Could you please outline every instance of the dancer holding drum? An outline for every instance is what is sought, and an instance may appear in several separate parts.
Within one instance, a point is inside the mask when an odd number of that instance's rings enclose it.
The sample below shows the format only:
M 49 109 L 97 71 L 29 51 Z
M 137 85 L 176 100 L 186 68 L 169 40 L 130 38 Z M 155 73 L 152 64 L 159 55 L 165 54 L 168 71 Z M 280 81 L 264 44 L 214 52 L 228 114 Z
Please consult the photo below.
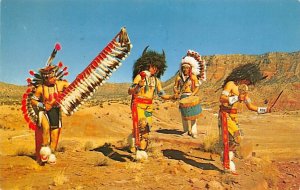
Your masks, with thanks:
M 205 81 L 205 62 L 201 58 L 200 54 L 192 50 L 188 50 L 187 54 L 181 61 L 179 72 L 175 80 L 174 89 L 175 97 L 180 99 L 180 109 L 182 117 L 182 121 L 184 134 L 189 134 L 187 135 L 194 137 L 192 138 L 197 138 L 198 133 L 197 128 L 197 119 L 200 115 L 201 112 L 200 99 L 196 94 L 198 93 L 201 82 L 199 81 Z M 190 126 L 188 120 L 190 120 Z
M 222 141 L 223 147 L 222 158 L 224 170 L 236 174 L 236 170 L 234 162 L 232 161 L 234 157 L 234 153 L 239 145 L 241 141 L 241 133 L 239 127 L 237 116 L 237 102 L 245 103 L 248 109 L 252 111 L 256 111 L 257 113 L 262 114 L 270 112 L 270 108 L 266 107 L 258 107 L 253 104 L 250 99 L 248 93 L 248 85 L 253 85 L 258 82 L 264 78 L 262 74 L 259 69 L 258 65 L 249 63 L 249 64 L 242 65 L 234 69 L 231 73 L 225 80 L 222 87 L 223 89 L 220 99 L 219 123 L 220 139 Z

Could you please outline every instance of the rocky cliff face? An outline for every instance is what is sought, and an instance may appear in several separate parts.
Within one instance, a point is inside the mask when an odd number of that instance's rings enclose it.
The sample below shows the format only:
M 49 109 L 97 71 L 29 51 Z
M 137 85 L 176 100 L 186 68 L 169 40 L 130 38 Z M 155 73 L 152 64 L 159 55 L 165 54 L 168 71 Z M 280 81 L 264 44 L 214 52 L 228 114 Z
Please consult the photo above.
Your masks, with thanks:
M 234 68 L 241 64 L 250 63 L 257 63 L 260 65 L 261 69 L 265 75 L 268 75 L 267 80 L 269 83 L 280 82 L 300 82 L 300 65 L 299 67 L 300 59 L 300 52 L 295 52 L 293 53 L 269 53 L 261 55 L 224 55 L 204 56 L 204 59 L 207 61 L 208 71 L 207 73 L 209 82 L 213 83 L 217 83 L 223 81 L 232 70 Z

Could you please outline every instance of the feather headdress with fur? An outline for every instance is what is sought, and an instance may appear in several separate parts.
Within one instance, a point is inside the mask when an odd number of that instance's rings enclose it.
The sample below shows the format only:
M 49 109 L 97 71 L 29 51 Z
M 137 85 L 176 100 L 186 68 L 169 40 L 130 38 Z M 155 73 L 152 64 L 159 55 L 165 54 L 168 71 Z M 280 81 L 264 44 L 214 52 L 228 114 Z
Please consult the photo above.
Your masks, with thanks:
M 156 75 L 156 77 L 160 78 L 164 73 L 167 67 L 166 62 L 165 56 L 165 52 L 163 51 L 162 50 L 162 54 L 152 50 L 147 50 L 149 46 L 147 46 L 144 50 L 141 57 L 134 63 L 133 68 L 133 75 L 132 77 L 133 79 L 141 72 L 149 69 L 150 65 L 157 67 L 158 71 Z

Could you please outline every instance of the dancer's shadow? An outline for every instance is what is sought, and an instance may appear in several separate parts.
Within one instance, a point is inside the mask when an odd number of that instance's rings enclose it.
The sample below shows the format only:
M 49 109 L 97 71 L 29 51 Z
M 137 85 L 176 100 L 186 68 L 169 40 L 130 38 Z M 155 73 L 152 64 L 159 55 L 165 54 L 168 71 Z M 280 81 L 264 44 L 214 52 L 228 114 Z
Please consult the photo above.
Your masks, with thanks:
M 28 155 L 24 155 L 30 158 L 35 161 L 37 160 L 37 158 L 36 154 L 26 154 Z
M 181 151 L 172 149 L 165 149 L 167 150 L 163 150 L 163 155 L 166 157 L 170 159 L 181 160 L 186 163 L 192 166 L 199 168 L 203 170 L 215 170 L 221 172 L 223 171 L 219 169 L 219 168 L 214 165 L 210 163 L 199 163 L 194 160 L 186 157 L 189 156 L 190 156 Z M 211 159 L 202 158 L 198 157 L 195 157 L 203 160 L 211 161 Z M 195 156 L 191 156 L 193 157 Z
M 37 160 L 36 157 L 35 153 L 23 153 L 25 154 L 15 155 L 18 156 L 24 156 L 29 158 L 35 161 Z
M 115 160 L 116 161 L 122 162 L 126 162 L 126 159 L 124 158 L 130 159 L 128 160 L 134 161 L 134 158 L 129 155 L 121 154 L 117 152 L 113 149 L 111 144 L 106 143 L 102 146 L 94 149 L 92 150 L 95 151 L 102 152 L 103 154 L 111 159 Z
M 181 135 L 185 132 L 181 131 L 177 130 L 179 129 L 160 129 L 156 130 L 156 132 L 166 134 L 170 134 Z

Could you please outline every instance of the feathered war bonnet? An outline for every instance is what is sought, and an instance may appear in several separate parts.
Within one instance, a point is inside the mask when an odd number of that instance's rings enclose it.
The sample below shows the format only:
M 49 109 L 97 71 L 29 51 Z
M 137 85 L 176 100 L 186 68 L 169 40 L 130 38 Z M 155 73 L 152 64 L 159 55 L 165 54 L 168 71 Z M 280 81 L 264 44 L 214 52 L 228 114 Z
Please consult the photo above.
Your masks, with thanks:
M 54 48 L 51 54 L 46 63 L 46 65 L 45 67 L 38 70 L 38 72 L 35 72 L 32 70 L 29 71 L 29 74 L 33 76 L 33 78 L 27 78 L 28 87 L 29 86 L 37 86 L 41 84 L 45 84 L 45 83 L 48 79 L 48 77 L 52 76 L 58 78 L 56 79 L 61 80 L 63 77 L 64 76 L 68 75 L 67 69 L 66 65 L 64 68 L 62 62 L 59 62 L 58 65 L 56 65 L 52 64 L 53 59 L 55 58 L 56 54 L 60 49 L 61 51 L 61 45 L 58 43 L 56 43 Z
M 225 80 L 223 84 L 223 88 L 225 86 L 228 81 L 232 81 L 237 82 L 243 80 L 247 80 L 253 85 L 267 77 L 268 76 L 263 76 L 262 72 L 261 72 L 258 64 L 250 63 L 246 63 L 248 64 L 241 65 L 232 70 L 232 71 L 229 75 Z
M 182 66 L 187 65 L 189 65 L 191 68 L 191 73 L 195 75 L 196 75 L 199 80 L 199 82 L 204 81 L 206 81 L 206 67 L 205 60 L 202 59 L 200 54 L 197 52 L 192 50 L 188 50 L 186 56 L 183 57 L 180 64 L 180 68 L 179 70 L 181 75 L 182 73 Z
M 150 65 L 156 67 L 157 67 L 158 70 L 156 74 L 156 77 L 160 78 L 164 73 L 167 67 L 166 63 L 165 54 L 165 53 L 162 49 L 162 54 L 152 50 L 147 50 L 149 46 L 147 46 L 144 50 L 141 57 L 134 63 L 133 68 L 133 75 L 132 77 L 133 79 L 141 72 L 149 69 Z

